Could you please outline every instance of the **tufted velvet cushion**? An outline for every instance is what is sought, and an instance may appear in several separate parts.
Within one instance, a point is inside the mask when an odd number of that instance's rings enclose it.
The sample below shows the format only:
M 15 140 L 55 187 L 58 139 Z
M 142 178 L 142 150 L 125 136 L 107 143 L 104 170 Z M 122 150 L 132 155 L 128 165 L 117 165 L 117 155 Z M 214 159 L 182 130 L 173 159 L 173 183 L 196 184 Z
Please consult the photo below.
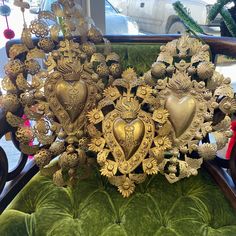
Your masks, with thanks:
M 159 174 L 149 179 L 144 183 L 138 186 L 134 194 L 128 199 L 123 198 L 116 188 L 105 182 L 106 180 L 100 176 L 96 170 L 91 169 L 90 176 L 86 179 L 82 180 L 73 188 L 69 187 L 65 188 L 55 186 L 50 176 L 44 176 L 40 173 L 35 176 L 17 196 L 9 207 L 0 217 L 0 236 L 25 236 L 29 235 L 42 236 L 56 236 L 89 235 L 93 236 L 98 235 L 120 236 L 125 235 L 133 236 L 138 235 L 183 236 L 187 236 L 191 235 L 198 236 L 235 236 L 236 232 L 236 214 L 206 171 L 202 169 L 198 176 L 183 180 L 174 184 L 169 184 L 165 178 Z

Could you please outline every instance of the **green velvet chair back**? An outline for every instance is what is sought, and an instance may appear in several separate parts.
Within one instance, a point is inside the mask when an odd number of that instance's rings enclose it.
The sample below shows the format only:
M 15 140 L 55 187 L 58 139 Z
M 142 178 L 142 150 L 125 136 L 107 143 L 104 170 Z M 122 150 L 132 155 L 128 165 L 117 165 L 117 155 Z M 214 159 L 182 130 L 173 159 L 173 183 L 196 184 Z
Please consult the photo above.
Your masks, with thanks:
M 160 46 L 163 44 L 157 44 L 151 43 L 153 44 L 141 43 L 114 43 L 116 44 L 112 44 L 112 51 L 116 52 L 120 57 L 120 59 L 123 69 L 125 69 L 128 67 L 133 67 L 139 75 L 141 75 L 146 72 L 151 68 L 151 64 L 155 62 L 160 51 Z M 98 47 L 98 51 L 101 52 L 104 50 L 104 46 L 100 47 L 102 46 Z

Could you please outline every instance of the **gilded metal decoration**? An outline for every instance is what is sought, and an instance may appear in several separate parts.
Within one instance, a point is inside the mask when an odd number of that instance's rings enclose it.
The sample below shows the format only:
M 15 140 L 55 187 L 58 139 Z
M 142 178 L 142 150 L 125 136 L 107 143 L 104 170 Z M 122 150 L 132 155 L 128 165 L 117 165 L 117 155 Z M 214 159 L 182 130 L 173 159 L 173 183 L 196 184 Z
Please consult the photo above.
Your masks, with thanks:
M 79 14 L 82 21 L 86 22 L 86 18 L 81 18 L 80 9 L 68 10 L 72 6 L 68 2 L 59 1 L 52 6 L 53 12 L 40 12 L 37 20 L 32 21 L 28 30 L 25 25 L 23 32 L 23 45 L 15 46 L 10 49 L 11 59 L 4 68 L 6 75 L 2 82 L 2 87 L 7 91 L 7 95 L 3 96 L 2 103 L 7 112 L 7 120 L 12 126 L 17 128 L 16 137 L 20 144 L 21 151 L 26 154 L 33 155 L 36 163 L 41 168 L 49 164 L 54 157 L 59 156 L 59 169 L 55 174 L 54 178 L 57 184 L 64 185 L 76 178 L 77 169 L 79 165 L 87 164 L 87 153 L 89 140 L 87 127 L 88 123 L 87 115 L 88 111 L 92 110 L 100 99 L 102 93 L 102 89 L 113 80 L 118 73 L 117 70 L 110 72 L 109 67 L 111 65 L 110 60 L 113 59 L 112 64 L 119 65 L 119 56 L 111 52 L 110 48 L 106 48 L 106 54 L 101 52 L 99 57 L 96 57 L 96 46 L 93 42 L 103 43 L 103 38 L 95 28 L 89 30 L 89 24 L 82 30 L 84 34 L 80 36 L 91 39 L 94 41 L 87 40 L 80 44 L 70 37 L 78 26 L 74 20 Z M 25 127 L 23 118 L 19 117 L 14 114 L 21 105 L 25 118 L 31 121 L 31 127 Z M 29 39 L 31 39 L 31 33 L 40 39 L 37 45 L 33 45 Z M 66 36 L 58 43 L 54 43 L 60 31 Z M 47 25 L 47 20 L 54 21 L 54 25 Z M 74 26 L 69 23 L 68 18 L 74 21 Z M 22 59 L 18 59 L 18 55 L 25 54 Z M 58 181 L 59 176 L 64 178 Z M 48 37 L 51 32 L 52 37 Z M 63 19 L 57 19 L 63 16 Z M 97 58 L 95 63 L 92 62 Z M 61 22 L 58 26 L 57 22 Z
M 28 50 L 28 48 L 23 44 L 15 44 L 10 48 L 9 53 L 9 57 L 12 59 L 16 59 L 17 57 L 18 56 L 22 54 L 27 52 Z
M 32 39 L 31 36 L 32 36 L 31 33 L 30 29 L 25 26 L 24 27 L 24 28 L 22 32 L 21 37 L 22 42 L 26 47 L 30 49 L 34 48 L 34 44 Z
M 216 156 L 217 150 L 222 149 L 227 143 L 229 137 L 233 134 L 230 130 L 230 119 L 228 115 L 235 112 L 235 100 L 233 94 L 233 90 L 230 84 L 230 79 L 224 77 L 216 71 L 214 66 L 210 61 L 209 45 L 204 45 L 197 39 L 188 37 L 190 35 L 184 35 L 179 39 L 174 40 L 161 47 L 161 52 L 152 67 L 150 71 L 145 74 L 143 78 L 146 83 L 156 87 L 155 96 L 168 112 L 169 126 L 165 128 L 171 130 L 168 136 L 172 143 L 173 147 L 172 157 L 167 159 L 165 156 L 159 167 L 160 172 L 164 173 L 169 182 L 173 183 L 182 178 L 197 174 L 197 169 L 201 167 L 202 159 L 208 160 L 212 159 Z M 209 133 L 215 137 L 216 143 L 202 143 Z M 154 113 L 158 110 L 154 110 Z
M 101 32 L 84 17 L 80 7 L 72 1 L 59 0 L 53 3 L 50 11 L 39 12 L 37 19 L 32 22 L 29 27 L 24 23 L 21 45 L 13 45 L 10 51 L 10 60 L 4 67 L 6 76 L 2 79 L 2 87 L 7 93 L 1 97 L 1 102 L 6 112 L 6 118 L 9 124 L 16 128 L 16 138 L 23 153 L 34 156 L 35 161 L 41 169 L 47 166 L 54 157 L 59 156 L 58 167 L 53 176 L 54 183 L 61 186 L 73 183 L 78 177 L 81 166 L 86 167 L 90 162 L 90 153 L 96 154 L 96 160 L 100 167 L 101 174 L 107 178 L 111 184 L 116 186 L 123 197 L 128 197 L 134 192 L 136 184 L 143 182 L 148 175 L 163 174 L 171 184 L 197 173 L 203 161 L 214 159 L 218 150 L 223 148 L 232 134 L 230 127 L 230 115 L 236 111 L 236 104 L 230 80 L 217 72 L 210 60 L 209 46 L 186 34 L 162 47 L 157 59 L 143 77 L 139 77 L 131 67 L 122 72 L 119 55 L 111 51 L 110 42 L 102 37 Z M 23 11 L 29 7 L 26 2 L 14 1 Z M 96 43 L 104 43 L 104 52 L 97 51 Z M 215 143 L 210 143 L 207 138 L 210 133 L 215 139 Z M 24 126 L 25 119 L 30 120 L 31 127 Z M 81 42 L 77 42 L 73 36 L 80 34 Z M 31 35 L 38 37 L 38 43 L 33 43 Z M 23 118 L 15 114 L 24 114 Z M 59 35 L 63 36 L 59 42 Z
M 152 104 L 148 102 L 153 98 L 152 92 L 152 88 L 148 86 L 141 80 L 137 76 L 134 70 L 130 68 L 122 73 L 122 78 L 114 81 L 112 85 L 104 90 L 104 97 L 99 103 L 98 107 L 88 113 L 89 120 L 97 132 L 91 131 L 92 140 L 89 146 L 90 150 L 98 153 L 97 160 L 101 167 L 101 174 L 107 177 L 112 184 L 118 187 L 119 192 L 126 198 L 135 190 L 135 185 L 144 181 L 147 175 L 158 174 L 158 165 L 157 158 L 166 150 L 170 150 L 173 144 L 165 132 L 165 136 L 158 135 L 157 127 L 164 126 L 168 120 L 169 113 L 161 107 L 152 114 L 144 110 L 143 105 L 147 103 L 154 107 L 158 106 L 158 102 L 154 99 Z M 108 107 L 113 107 L 110 112 Z M 132 91 L 136 88 L 136 93 Z M 118 89 L 121 88 L 122 92 Z
M 47 26 L 46 23 L 40 20 L 33 20 L 30 25 L 29 28 L 32 34 L 33 34 L 37 37 L 46 37 L 48 35 L 49 31 Z

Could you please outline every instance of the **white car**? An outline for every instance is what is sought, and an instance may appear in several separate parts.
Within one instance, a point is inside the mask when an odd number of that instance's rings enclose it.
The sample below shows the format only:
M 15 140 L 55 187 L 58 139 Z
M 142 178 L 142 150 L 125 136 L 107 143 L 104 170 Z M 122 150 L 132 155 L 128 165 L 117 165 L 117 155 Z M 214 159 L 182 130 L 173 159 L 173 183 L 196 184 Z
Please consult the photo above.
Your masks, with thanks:
M 180 33 L 185 32 L 186 28 L 177 15 L 174 9 L 172 4 L 178 0 L 121 0 L 111 0 L 112 4 L 117 8 L 121 10 L 122 13 L 128 16 L 133 18 L 138 24 L 141 31 L 148 33 L 152 33 L 163 34 L 167 33 L 171 34 L 176 33 Z M 219 27 L 221 18 L 218 15 L 215 20 L 211 22 L 208 22 L 207 17 L 209 11 L 214 3 L 216 3 L 216 0 L 181 0 L 181 2 L 186 8 L 196 22 L 203 28 L 206 33 L 213 34 L 220 34 L 220 29 Z
M 111 35 L 117 34 L 120 35 L 128 34 L 131 35 L 135 35 L 139 34 L 139 29 L 138 25 L 135 20 L 132 19 L 132 18 L 119 13 L 119 11 L 112 6 L 109 1 L 106 0 L 105 3 L 105 10 L 106 30 L 106 34 Z
M 105 21 L 106 29 L 105 34 L 110 35 L 115 35 L 113 34 L 120 35 L 135 35 L 139 34 L 139 29 L 138 25 L 134 19 L 132 18 L 119 13 L 119 11 L 112 6 L 108 0 L 105 0 Z M 51 4 L 56 1 L 54 0 L 42 0 L 41 4 L 40 4 L 39 8 L 33 8 L 30 13 L 37 13 L 40 11 L 38 10 L 47 11 L 45 10 L 50 11 L 51 9 Z M 95 3 L 94 0 L 93 3 Z

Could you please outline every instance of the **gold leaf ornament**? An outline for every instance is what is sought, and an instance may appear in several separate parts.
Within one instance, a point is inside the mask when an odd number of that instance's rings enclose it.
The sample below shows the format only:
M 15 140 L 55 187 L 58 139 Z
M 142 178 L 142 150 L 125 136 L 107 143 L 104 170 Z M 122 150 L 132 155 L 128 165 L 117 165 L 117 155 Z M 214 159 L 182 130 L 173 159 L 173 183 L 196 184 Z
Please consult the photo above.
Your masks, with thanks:
M 2 106 L 2 108 L 6 111 L 12 112 L 16 112 L 19 107 L 20 107 L 20 103 L 16 95 L 14 94 L 10 94 L 10 93 L 5 95 L 1 97 L 0 98 L 0 102 Z
M 15 59 L 18 56 L 23 53 L 27 53 L 28 52 L 28 48 L 26 47 L 25 43 L 23 44 L 15 44 L 10 47 L 9 52 L 9 56 L 11 59 Z
M 120 185 L 118 187 L 118 191 L 121 193 L 123 197 L 127 198 L 128 197 L 134 192 L 135 186 L 134 182 L 130 180 L 131 179 L 127 177 L 124 182 Z
M 103 94 L 105 97 L 113 101 L 119 98 L 121 95 L 119 91 L 116 87 L 109 87 L 105 89 L 104 88 Z
M 92 139 L 90 145 L 89 143 L 89 148 L 91 151 L 98 152 L 102 151 L 105 145 L 105 139 L 101 138 L 103 137 L 97 137 L 99 138 L 94 138 Z
M 112 103 L 106 102 L 108 103 L 103 102 L 103 110 L 106 111 L 106 106 L 110 107 L 103 119 L 97 124 L 101 123 L 101 129 L 100 131 L 102 135 L 101 140 L 105 140 L 105 143 L 94 145 L 99 138 L 92 135 L 92 139 L 89 145 L 91 150 L 98 152 L 97 159 L 98 162 L 101 166 L 101 174 L 107 176 L 111 183 L 118 187 L 118 191 L 120 191 L 124 197 L 128 197 L 133 192 L 135 187 L 135 183 L 139 183 L 143 181 L 147 174 L 156 174 L 158 170 L 157 165 L 157 160 L 153 157 L 149 157 L 149 149 L 151 148 L 155 131 L 155 126 L 151 115 L 142 109 L 140 93 L 142 90 L 151 94 L 152 88 L 139 82 L 140 80 L 133 69 L 128 69 L 122 73 L 125 78 L 114 80 L 113 87 L 109 87 L 104 93 L 105 98 L 101 101 L 105 100 L 112 101 Z M 141 165 L 143 168 L 141 173 L 136 173 L 136 169 Z M 123 85 L 124 90 L 118 90 L 119 85 Z M 133 86 L 138 88 L 136 90 L 132 91 Z M 114 96 L 109 95 L 114 91 Z M 93 113 L 92 111 L 89 115 L 90 117 Z M 118 171 L 122 175 L 117 175 Z M 110 104 L 114 104 L 111 108 Z M 94 122 L 92 118 L 90 122 Z
M 96 126 L 103 121 L 104 115 L 101 109 L 93 110 L 96 105 L 101 99 L 104 88 L 107 84 L 111 84 L 115 77 L 120 77 L 121 69 L 118 55 L 113 52 L 108 40 L 104 40 L 101 32 L 91 25 L 91 21 L 84 17 L 82 9 L 76 6 L 74 0 L 68 1 L 61 0 L 52 4 L 52 12 L 42 11 L 38 14 L 38 18 L 31 22 L 28 28 L 25 23 L 22 35 L 23 45 L 13 46 L 10 51 L 10 60 L 5 67 L 6 76 L 2 83 L 8 94 L 1 97 L 1 102 L 6 110 L 8 123 L 17 128 L 16 136 L 19 141 L 22 152 L 29 154 L 36 154 L 37 163 L 42 168 L 50 162 L 53 157 L 59 156 L 59 170 L 54 174 L 53 179 L 57 185 L 62 186 L 70 182 L 62 180 L 64 176 L 68 175 L 70 180 L 75 177 L 77 166 L 87 164 L 85 151 L 91 150 L 98 153 L 103 164 L 107 161 L 115 161 L 110 159 L 110 150 L 106 153 L 106 144 L 101 132 Z M 109 88 L 104 91 L 107 101 L 100 103 L 102 109 L 109 101 L 112 105 L 120 95 L 118 88 Z M 26 117 L 31 121 L 31 127 L 23 127 L 24 120 L 12 114 L 21 106 Z M 97 54 L 97 49 L 94 43 L 105 43 L 105 51 Z M 79 42 L 69 36 L 81 34 L 81 41 Z M 26 6 L 22 0 L 15 3 L 24 10 Z M 34 45 L 31 36 L 34 35 L 39 38 L 38 43 Z M 58 35 L 61 30 L 64 38 L 58 43 Z M 32 140 L 38 144 L 29 148 L 29 144 Z M 89 134 L 94 134 L 93 138 L 89 140 Z M 42 61 L 45 67 L 40 67 Z M 110 170 L 110 164 L 105 166 Z M 107 78 L 106 82 L 100 78 Z M 21 60 L 16 59 L 21 55 Z M 50 25 L 47 24 L 50 19 Z
M 24 122 L 24 119 L 21 118 L 15 115 L 10 112 L 7 112 L 6 117 L 7 122 L 13 127 L 23 126 Z
M 104 149 L 100 151 L 97 155 L 97 160 L 98 164 L 103 165 L 104 165 L 107 160 L 108 154 L 109 156 L 110 150 L 108 149 Z
M 7 76 L 5 76 L 1 82 L 2 86 L 2 87 L 5 91 L 14 92 L 17 90 L 16 86 L 14 85 L 11 79 Z
M 157 174 L 158 172 L 158 166 L 157 161 L 153 158 L 148 158 L 144 160 L 142 164 L 144 172 L 149 175 Z
M 161 124 L 163 124 L 167 122 L 169 115 L 168 111 L 166 109 L 160 108 L 154 111 L 152 119 L 157 122 Z
M 29 28 L 25 27 L 24 28 L 21 35 L 21 39 L 23 44 L 26 45 L 27 48 L 29 49 L 33 49 L 35 47 L 33 41 L 31 37 L 31 32 Z
M 104 116 L 101 110 L 99 110 L 95 108 L 91 111 L 89 112 L 88 112 L 87 116 L 90 122 L 90 123 L 97 124 L 101 122 L 104 118 Z
M 109 178 L 113 176 L 117 173 L 118 166 L 116 162 L 115 161 L 107 160 L 104 164 L 100 171 L 101 171 L 101 175 L 105 176 Z
M 163 136 L 165 137 L 159 136 L 158 136 L 154 138 L 154 143 L 156 146 L 157 147 L 162 151 L 164 151 L 170 149 L 172 147 L 172 143 L 168 136 Z

